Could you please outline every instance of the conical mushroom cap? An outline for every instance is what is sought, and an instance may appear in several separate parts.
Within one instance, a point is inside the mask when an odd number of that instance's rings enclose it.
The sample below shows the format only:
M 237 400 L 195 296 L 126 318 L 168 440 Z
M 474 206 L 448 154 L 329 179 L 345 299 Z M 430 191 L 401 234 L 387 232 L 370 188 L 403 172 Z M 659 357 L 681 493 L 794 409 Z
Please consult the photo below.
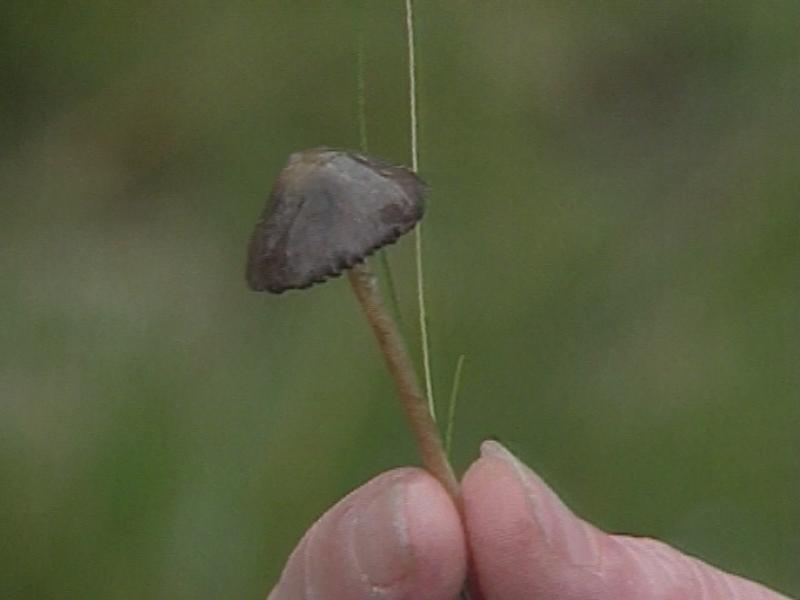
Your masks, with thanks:
M 362 261 L 380 247 L 394 242 L 402 235 L 412 229 L 423 215 L 425 184 L 411 171 L 403 167 L 393 166 L 380 159 L 348 151 L 317 148 L 292 154 L 274 185 L 268 204 L 260 218 L 250 241 L 246 274 L 249 287 L 254 290 L 280 293 L 288 289 L 304 288 L 338 275 L 348 268 Z

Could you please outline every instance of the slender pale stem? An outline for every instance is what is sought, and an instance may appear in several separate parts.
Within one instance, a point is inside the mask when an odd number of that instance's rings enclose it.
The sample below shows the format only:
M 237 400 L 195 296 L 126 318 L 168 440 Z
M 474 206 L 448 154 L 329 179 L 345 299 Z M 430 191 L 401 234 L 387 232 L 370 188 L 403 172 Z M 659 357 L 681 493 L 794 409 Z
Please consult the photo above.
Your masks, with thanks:
M 415 247 L 417 290 L 417 294 L 424 380 L 428 409 L 435 422 L 436 414 L 433 389 L 430 353 L 430 346 L 428 336 L 423 264 L 422 257 L 422 228 L 420 222 L 417 226 L 415 233 Z M 405 0 L 408 55 L 409 105 L 410 117 L 411 166 L 414 173 L 419 171 L 417 95 L 416 88 L 416 68 L 413 0 Z
M 422 225 L 418 222 L 415 233 L 415 243 L 417 294 L 419 315 L 419 321 L 428 416 L 438 444 L 439 457 L 452 478 L 452 469 L 442 446 L 440 434 L 435 422 L 436 418 L 428 334 L 422 254 Z M 413 0 L 405 0 L 406 26 L 408 53 L 410 127 L 411 149 L 411 165 L 414 172 L 419 171 L 417 95 L 416 88 L 416 62 Z M 470 568 L 467 585 L 461 592 L 461 599 L 478 600 L 480 596 L 473 572 Z M 463 506 L 461 501 L 459 487 L 454 477 L 452 486 L 445 485 L 463 516 Z
M 409 96 L 410 124 L 412 169 L 418 172 L 418 136 L 417 113 L 416 82 L 415 34 L 414 29 L 414 23 L 413 0 L 405 0 L 408 55 L 409 85 Z
M 402 409 L 412 430 L 423 466 L 438 479 L 458 505 L 459 501 L 459 487 L 451 466 L 445 453 L 439 430 L 428 409 L 411 360 L 397 326 L 383 301 L 378 284 L 377 278 L 366 265 L 357 265 L 348 271 L 348 278 L 363 311 L 377 340 L 396 388 Z

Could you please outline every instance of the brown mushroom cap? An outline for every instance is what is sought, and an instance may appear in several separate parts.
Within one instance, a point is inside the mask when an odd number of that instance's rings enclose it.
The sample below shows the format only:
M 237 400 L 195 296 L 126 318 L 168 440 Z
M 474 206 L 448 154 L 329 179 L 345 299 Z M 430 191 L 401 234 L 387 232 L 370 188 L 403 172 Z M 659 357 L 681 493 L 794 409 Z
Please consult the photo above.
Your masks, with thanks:
M 380 159 L 350 151 L 316 148 L 292 154 L 273 187 L 269 201 L 257 224 L 249 245 L 246 275 L 249 287 L 254 290 L 280 293 L 288 289 L 305 288 L 340 274 L 380 248 L 395 241 L 402 235 L 412 229 L 423 215 L 426 186 L 418 176 L 407 168 L 392 165 Z

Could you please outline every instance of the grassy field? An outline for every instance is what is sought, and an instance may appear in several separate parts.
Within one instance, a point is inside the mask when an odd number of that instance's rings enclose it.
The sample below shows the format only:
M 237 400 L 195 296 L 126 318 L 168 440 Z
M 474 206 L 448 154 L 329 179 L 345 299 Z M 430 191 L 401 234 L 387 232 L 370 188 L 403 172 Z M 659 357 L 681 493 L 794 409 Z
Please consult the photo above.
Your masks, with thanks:
M 366 119 L 371 152 L 408 164 L 409 150 L 403 3 L 321 2 L 9 2 L 0 5 L 0 544 L 0 598 L 262 598 L 307 525 L 342 494 L 384 469 L 417 461 L 380 358 L 344 280 L 278 297 L 247 292 L 243 274 L 246 241 L 275 176 L 291 151 L 312 146 L 358 147 L 357 39 L 363 33 Z M 800 594 L 800 207 L 799 4 L 794 0 L 704 2 L 428 2 L 417 0 L 421 173 L 431 187 L 424 232 L 435 391 L 446 399 L 458 354 L 467 354 L 455 433 L 454 460 L 460 471 L 474 459 L 479 441 L 496 436 L 545 477 L 576 511 L 608 530 L 648 534 L 789 594 Z M 408 239 L 389 250 L 407 333 L 416 344 L 412 243 Z

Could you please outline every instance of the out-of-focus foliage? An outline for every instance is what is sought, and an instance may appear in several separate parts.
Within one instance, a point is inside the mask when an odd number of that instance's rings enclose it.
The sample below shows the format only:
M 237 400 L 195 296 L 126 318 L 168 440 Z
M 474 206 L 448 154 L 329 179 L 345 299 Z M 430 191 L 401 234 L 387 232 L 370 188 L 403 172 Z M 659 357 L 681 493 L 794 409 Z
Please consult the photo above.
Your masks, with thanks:
M 310 522 L 346 491 L 388 467 L 416 462 L 373 341 L 343 280 L 278 297 L 249 293 L 243 283 L 244 244 L 275 175 L 291 150 L 317 145 L 357 147 L 357 31 L 363 32 L 369 150 L 399 163 L 409 159 L 403 2 L 369 2 L 362 17 L 356 2 L 29 2 L 5 0 L 0 12 L 0 598 L 260 598 L 277 576 L 286 555 Z M 706 560 L 800 595 L 800 292 L 799 3 L 795 0 L 678 2 L 417 1 L 422 173 L 431 186 L 425 245 L 436 392 L 444 400 L 458 353 L 468 354 L 456 426 L 455 461 L 460 469 L 474 458 L 479 440 L 496 435 L 547 478 L 579 513 L 608 529 L 655 535 Z M 409 338 L 416 340 L 411 245 L 407 240 L 390 250 Z

